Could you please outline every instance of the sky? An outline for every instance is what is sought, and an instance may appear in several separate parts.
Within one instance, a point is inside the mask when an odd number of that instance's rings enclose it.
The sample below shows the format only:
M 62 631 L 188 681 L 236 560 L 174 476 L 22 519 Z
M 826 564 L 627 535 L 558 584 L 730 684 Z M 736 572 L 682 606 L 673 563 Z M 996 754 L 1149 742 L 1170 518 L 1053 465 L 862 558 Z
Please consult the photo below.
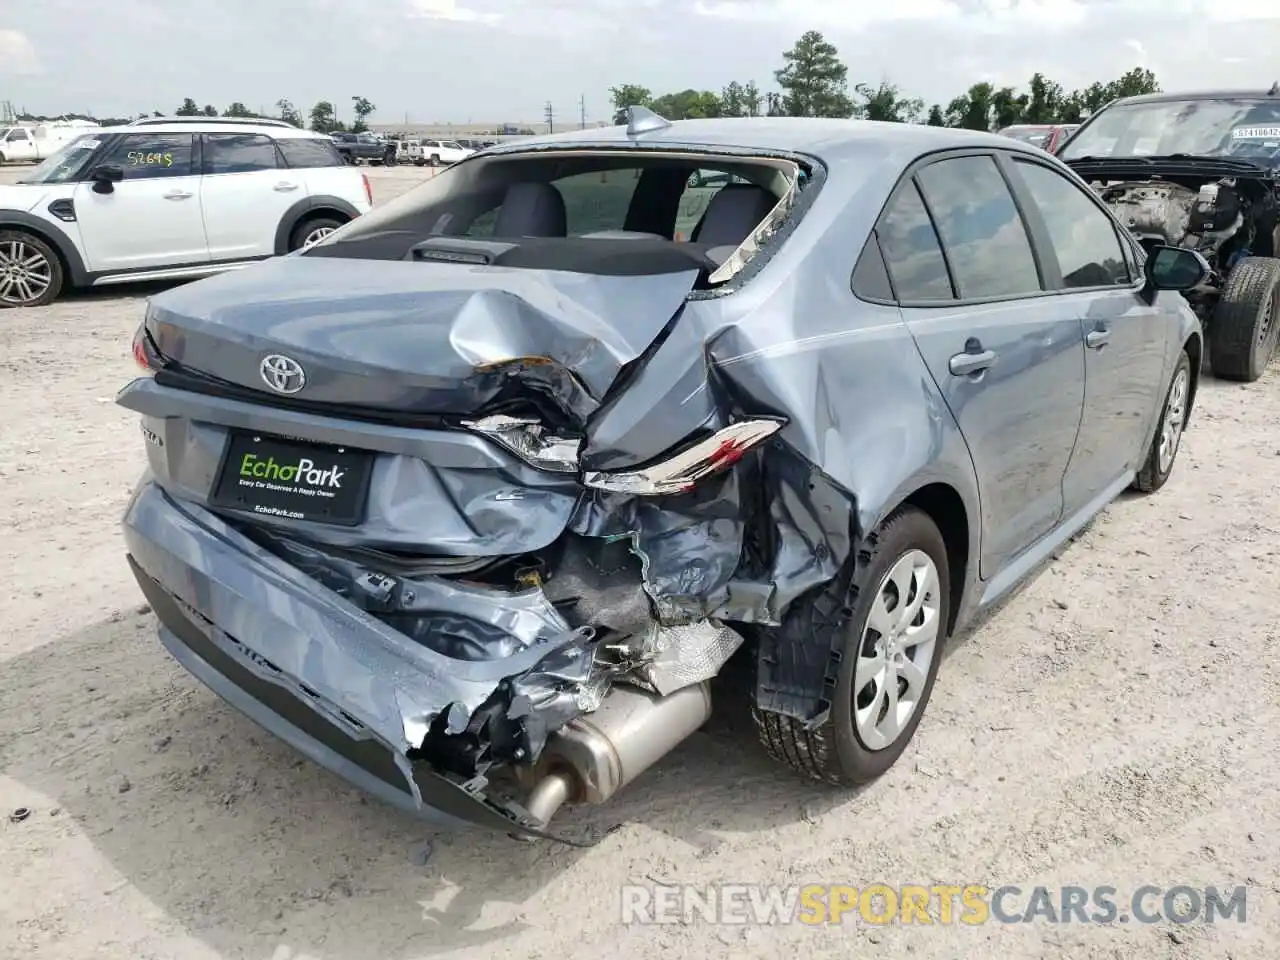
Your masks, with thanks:
M 583 97 L 588 123 L 609 117 L 609 86 L 632 82 L 659 92 L 689 88 L 719 90 L 732 79 L 770 89 L 783 52 L 807 29 L 821 30 L 848 63 L 850 83 L 891 81 L 909 95 L 944 104 L 978 80 L 1020 87 L 1038 70 L 1071 90 L 1142 65 L 1154 71 L 1166 90 L 1206 87 L 1267 87 L 1280 78 L 1280 0 L 680 0 L 233 0 L 40 0 L 24 4 L 11 0 L 0 8 L 0 100 L 39 114 L 82 112 L 103 116 L 174 110 L 185 96 L 221 107 L 238 100 L 256 111 L 286 97 L 306 113 L 317 100 L 330 99 L 344 117 L 356 95 L 375 103 L 374 123 L 488 123 L 540 121 L 550 99 L 558 127 L 578 124 Z

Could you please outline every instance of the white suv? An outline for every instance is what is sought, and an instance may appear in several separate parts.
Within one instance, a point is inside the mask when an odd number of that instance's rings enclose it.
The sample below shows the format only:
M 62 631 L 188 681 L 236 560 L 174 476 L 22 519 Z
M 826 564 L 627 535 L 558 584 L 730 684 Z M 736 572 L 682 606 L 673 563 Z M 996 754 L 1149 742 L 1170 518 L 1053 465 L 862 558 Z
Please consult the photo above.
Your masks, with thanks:
M 422 158 L 415 158 L 414 163 L 420 166 L 426 164 L 433 166 L 450 165 L 460 162 L 475 152 L 452 140 L 422 140 Z
M 0 185 L 0 308 L 48 304 L 67 286 L 83 287 L 144 280 L 196 278 L 236 268 L 309 245 L 373 207 L 368 178 L 345 163 L 328 137 L 269 120 L 173 119 L 153 118 L 126 126 L 101 129 L 75 139 L 12 185 Z

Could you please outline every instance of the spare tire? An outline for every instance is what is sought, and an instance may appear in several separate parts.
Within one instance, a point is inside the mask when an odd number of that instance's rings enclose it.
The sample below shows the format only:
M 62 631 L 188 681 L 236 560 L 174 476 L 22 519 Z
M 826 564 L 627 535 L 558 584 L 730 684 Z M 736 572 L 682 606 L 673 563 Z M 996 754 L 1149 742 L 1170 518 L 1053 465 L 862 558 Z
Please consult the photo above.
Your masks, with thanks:
M 1209 330 L 1210 364 L 1215 377 L 1253 383 L 1264 372 L 1280 337 L 1280 260 L 1262 257 L 1248 257 L 1239 261 L 1229 273 L 1219 301 L 1214 310 Z

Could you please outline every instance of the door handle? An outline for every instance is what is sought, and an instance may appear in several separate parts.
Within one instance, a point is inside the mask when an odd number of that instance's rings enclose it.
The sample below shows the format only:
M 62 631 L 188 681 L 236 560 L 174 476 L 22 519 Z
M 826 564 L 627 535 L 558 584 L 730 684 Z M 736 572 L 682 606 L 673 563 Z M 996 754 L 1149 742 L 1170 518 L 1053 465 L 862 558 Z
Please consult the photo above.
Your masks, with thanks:
M 273 189 L 279 192 L 287 192 L 295 190 L 298 188 L 298 183 L 283 181 L 277 183 Z
M 1109 342 L 1111 335 L 1110 331 L 1100 327 L 1091 331 L 1086 335 L 1085 342 L 1087 347 L 1091 349 L 1100 350 Z
M 166 200 L 182 200 L 187 199 L 193 196 L 194 193 L 177 190 L 173 190 L 163 195 Z
M 952 375 L 960 377 L 980 374 L 993 365 L 997 358 L 997 354 L 990 350 L 983 350 L 979 342 L 971 341 L 966 347 L 966 352 L 951 356 L 949 363 L 949 370 Z

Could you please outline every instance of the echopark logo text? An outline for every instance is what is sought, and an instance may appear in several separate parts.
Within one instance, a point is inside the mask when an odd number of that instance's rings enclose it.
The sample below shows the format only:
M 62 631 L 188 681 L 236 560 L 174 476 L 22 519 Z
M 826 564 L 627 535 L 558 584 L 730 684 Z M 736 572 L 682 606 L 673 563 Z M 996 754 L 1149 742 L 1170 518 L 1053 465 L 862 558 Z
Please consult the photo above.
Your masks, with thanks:
M 295 463 L 279 463 L 272 457 L 262 458 L 252 453 L 245 453 L 241 461 L 238 475 L 244 480 L 260 481 L 269 488 L 274 487 L 303 492 L 326 492 L 340 489 L 345 471 L 334 466 L 321 469 L 309 458 L 302 458 Z

